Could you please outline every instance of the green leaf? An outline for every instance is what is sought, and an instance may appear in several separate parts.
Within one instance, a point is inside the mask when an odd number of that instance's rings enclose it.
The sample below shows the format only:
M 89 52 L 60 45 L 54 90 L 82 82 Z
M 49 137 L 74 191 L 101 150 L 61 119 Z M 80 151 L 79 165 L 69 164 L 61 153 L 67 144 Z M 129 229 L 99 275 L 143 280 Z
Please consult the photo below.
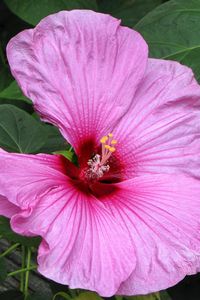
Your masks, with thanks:
M 56 151 L 53 153 L 63 155 L 64 157 L 73 162 L 74 158 L 74 152 L 67 150 L 63 150 L 59 151 Z
M 31 104 L 32 103 L 28 98 L 23 95 L 21 90 L 18 85 L 16 81 L 12 81 L 9 86 L 8 86 L 0 92 L 0 99 L 19 100 L 21 100 Z
M 23 245 L 29 247 L 33 247 L 31 246 L 37 247 L 39 244 L 41 240 L 39 237 L 34 237 L 29 238 L 19 235 L 15 233 L 11 230 L 10 225 L 9 219 L 8 219 L 4 217 L 0 216 L 0 235 L 6 239 L 11 242 L 19 243 Z
M 161 300 L 159 293 L 152 293 L 154 294 L 145 295 L 137 296 L 125 297 L 125 299 L 130 300 Z
M 46 132 L 46 140 L 44 144 L 39 150 L 42 153 L 51 153 L 57 151 L 63 150 L 69 148 L 70 146 L 67 142 L 62 136 L 58 129 L 56 127 L 42 123 L 40 121 L 37 121 L 41 123 L 43 127 Z
M 24 297 L 22 293 L 17 290 L 10 290 L 0 293 L 0 300 L 24 300 Z
M 75 300 L 102 300 L 102 298 L 95 293 L 91 292 L 84 292 L 82 293 L 77 297 L 73 299 Z
M 148 1 L 140 0 L 99 0 L 98 2 L 99 10 L 103 12 L 108 13 L 112 15 L 117 18 L 122 19 L 122 23 L 127 26 L 132 27 L 143 17 L 150 11 L 154 9 L 154 8 L 162 3 L 162 0 L 146 0 Z
M 35 25 L 43 18 L 48 15 L 62 10 L 83 9 L 90 9 L 97 10 L 97 5 L 95 0 L 41 0 L 8 0 L 4 0 L 7 5 L 12 12 L 25 21 L 33 25 Z
M 7 277 L 7 270 L 6 261 L 4 257 L 0 257 L 0 282 L 4 281 Z
M 135 27 L 143 35 L 150 47 L 150 56 L 152 57 L 176 60 L 192 68 L 195 73 L 198 80 L 200 80 L 200 40 L 199 36 L 200 28 L 200 0 L 194 0 L 190 1 L 186 0 L 171 0 L 160 6 L 145 16 Z
M 34 153 L 44 145 L 47 138 L 46 133 L 42 125 L 27 113 L 23 111 L 12 105 L 0 105 L 0 147 L 4 148 L 5 150 L 13 152 L 30 153 Z

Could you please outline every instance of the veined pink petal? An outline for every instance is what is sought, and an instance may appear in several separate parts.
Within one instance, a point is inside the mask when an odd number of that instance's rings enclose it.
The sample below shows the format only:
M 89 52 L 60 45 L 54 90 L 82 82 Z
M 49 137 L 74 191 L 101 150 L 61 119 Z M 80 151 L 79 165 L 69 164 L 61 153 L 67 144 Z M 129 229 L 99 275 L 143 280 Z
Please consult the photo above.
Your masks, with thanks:
M 57 187 L 60 183 L 65 182 L 66 175 L 65 175 L 63 170 L 64 168 L 61 156 L 40 154 L 36 155 L 18 154 L 8 153 L 4 151 L 0 151 L 0 194 L 6 197 L 8 201 L 22 209 L 30 208 L 36 205 L 40 195 L 47 192 L 50 189 Z
M 20 211 L 19 207 L 18 207 L 15 205 L 9 202 L 6 197 L 5 197 L 1 195 L 0 196 L 0 216 L 4 216 L 9 218 L 16 214 Z
M 50 122 L 59 127 L 63 135 L 76 149 L 85 138 L 92 138 L 99 141 L 101 137 L 109 132 L 129 108 L 136 89 L 144 73 L 147 60 L 147 46 L 140 34 L 128 28 L 120 26 L 120 21 L 110 16 L 89 11 L 74 10 L 74 11 L 63 11 L 45 18 L 33 29 L 21 32 L 9 42 L 7 50 L 8 59 L 12 72 L 22 89 L 25 95 L 32 99 L 36 109 L 40 114 L 43 120 Z
M 0 151 L 0 193 L 4 195 L 10 202 L 10 207 L 14 204 L 21 209 L 13 215 L 11 214 L 11 224 L 14 231 L 20 234 L 30 236 L 39 235 L 43 237 L 43 241 L 40 247 L 38 259 L 39 267 L 39 271 L 47 277 L 64 284 L 68 284 L 73 288 L 81 288 L 94 290 L 105 296 L 111 296 L 117 291 L 121 283 L 129 277 L 135 266 L 134 247 L 130 240 L 129 233 L 125 231 L 121 223 L 114 219 L 112 215 L 105 208 L 102 202 L 98 200 L 88 192 L 88 189 L 79 189 L 76 181 L 68 177 L 61 156 L 45 155 L 35 155 L 13 154 Z M 0 205 L 0 209 L 5 211 L 4 207 Z
M 126 295 L 145 294 L 165 289 L 183 279 L 185 275 L 196 273 L 200 265 L 200 186 L 197 180 L 181 175 L 153 175 L 139 177 L 116 184 L 119 187 L 118 192 L 104 200 L 104 204 L 111 212 L 115 219 L 124 221 L 124 226 L 130 234 L 136 251 L 136 267 L 129 279 L 122 283 L 118 293 Z
M 131 178 L 137 174 L 170 173 L 186 173 L 199 178 L 200 158 L 200 121 L 200 87 L 195 80 L 191 69 L 173 61 L 165 61 L 157 59 L 149 59 L 148 68 L 143 79 L 138 88 L 131 108 L 128 115 L 124 117 L 116 130 L 115 134 L 118 141 L 117 152 L 125 167 L 125 177 Z
M 39 265 L 39 272 L 45 276 L 55 281 L 63 284 L 67 284 L 72 288 L 80 288 L 98 291 L 99 295 L 108 296 L 115 294 L 121 283 L 128 278 L 135 266 L 134 245 L 132 245 L 129 234 L 113 216 L 105 209 L 103 204 L 92 196 L 78 191 L 68 180 L 66 188 L 62 186 L 50 191 L 42 196 L 36 207 L 30 212 L 26 211 L 13 217 L 11 222 L 13 230 L 24 235 L 39 235 L 43 237 L 43 241 L 39 249 L 38 263 Z

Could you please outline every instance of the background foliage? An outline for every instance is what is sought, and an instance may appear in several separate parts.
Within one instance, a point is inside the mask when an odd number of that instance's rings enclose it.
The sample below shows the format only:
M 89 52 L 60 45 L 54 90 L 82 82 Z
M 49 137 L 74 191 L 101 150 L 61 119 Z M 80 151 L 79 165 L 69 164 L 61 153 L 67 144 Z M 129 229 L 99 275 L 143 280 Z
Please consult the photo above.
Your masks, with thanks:
M 43 17 L 61 10 L 82 9 L 89 9 L 110 14 L 123 20 L 121 24 L 134 28 L 142 34 L 148 43 L 151 57 L 176 60 L 192 68 L 198 81 L 200 78 L 200 0 L 173 0 L 169 1 L 159 0 L 5 0 L 0 2 L 0 146 L 9 152 L 30 153 L 50 153 L 57 151 L 67 150 L 66 154 L 70 160 L 73 156 L 68 144 L 63 139 L 57 129 L 50 125 L 42 123 L 34 111 L 30 100 L 25 97 L 10 73 L 5 53 L 6 45 L 9 39 L 14 35 L 24 29 L 34 27 Z M 95 293 L 77 290 L 70 290 L 65 287 L 49 281 L 50 292 L 40 291 L 31 294 L 28 290 L 30 271 L 36 269 L 36 250 L 39 244 L 40 238 L 29 239 L 13 233 L 6 218 L 0 217 L 0 239 L 9 243 L 7 248 L 0 253 L 0 300 L 18 300 L 22 299 L 31 300 L 57 300 L 61 299 L 92 300 L 98 300 L 103 299 Z M 109 299 L 123 300 L 127 299 L 134 300 L 200 300 L 200 280 L 197 275 L 186 279 L 181 283 L 165 292 L 158 293 L 145 296 L 126 297 L 116 296 Z M 8 271 L 7 259 L 14 253 L 18 253 L 22 260 L 20 269 Z M 18 289 L 4 291 L 3 286 L 13 275 L 21 282 Z

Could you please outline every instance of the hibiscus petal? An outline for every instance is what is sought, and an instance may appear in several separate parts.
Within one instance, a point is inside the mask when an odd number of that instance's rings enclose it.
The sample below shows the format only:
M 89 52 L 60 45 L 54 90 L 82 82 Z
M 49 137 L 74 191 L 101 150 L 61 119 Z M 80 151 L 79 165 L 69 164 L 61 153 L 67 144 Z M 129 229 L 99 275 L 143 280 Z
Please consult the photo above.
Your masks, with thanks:
M 196 273 L 200 265 L 200 186 L 199 181 L 182 175 L 154 175 L 137 177 L 117 184 L 118 188 L 118 192 L 104 200 L 105 205 L 119 222 L 120 218 L 132 238 L 136 251 L 136 267 L 128 280 L 122 283 L 118 293 L 127 295 L 144 294 L 165 289 L 175 284 L 187 275 Z
M 14 216 L 11 222 L 13 230 L 24 235 L 39 235 L 43 237 L 43 241 L 39 249 L 38 263 L 39 265 L 39 272 L 45 276 L 55 281 L 63 284 L 67 284 L 72 288 L 80 288 L 98 291 L 99 295 L 108 296 L 115 294 L 121 282 L 127 279 L 135 267 L 134 247 L 131 242 L 129 235 L 123 228 L 104 207 L 102 203 L 90 195 L 82 193 L 75 188 L 69 181 L 65 188 L 61 187 L 50 191 L 42 197 L 36 207 L 31 212 L 27 210 L 20 214 Z
M 65 182 L 66 175 L 64 173 L 64 168 L 61 156 L 53 155 L 48 155 L 42 154 L 36 155 L 18 154 L 8 153 L 4 151 L 0 151 L 0 194 L 4 196 L 12 203 L 22 209 L 30 208 L 36 205 L 39 198 L 38 197 L 39 195 L 44 193 L 50 189 L 57 187 L 60 183 Z M 1 202 L 1 208 L 3 211 L 3 206 L 5 203 Z
M 147 60 L 147 46 L 140 34 L 128 28 L 120 26 L 120 21 L 110 16 L 89 11 L 74 10 L 69 12 L 65 11 L 49 16 L 42 20 L 35 29 L 26 30 L 16 36 L 9 42 L 7 50 L 8 58 L 12 73 L 18 82 L 26 96 L 32 99 L 36 109 L 40 114 L 43 120 L 50 122 L 59 127 L 64 137 L 77 149 L 82 140 L 91 137 L 98 140 L 107 133 L 127 110 L 132 100 L 136 88 L 144 73 Z
M 0 216 L 4 216 L 10 218 L 14 215 L 20 211 L 20 209 L 15 205 L 14 205 L 7 200 L 7 198 L 1 195 L 0 196 Z
M 200 87 L 195 80 L 191 69 L 173 61 L 166 61 L 155 59 L 150 59 L 146 73 L 138 88 L 131 108 L 128 115 L 121 122 L 116 130 L 115 135 L 118 140 L 117 151 L 120 158 L 124 164 L 126 177 L 131 178 L 136 174 L 159 173 L 186 173 L 199 178 L 200 158 L 200 142 L 199 138 L 200 126 Z

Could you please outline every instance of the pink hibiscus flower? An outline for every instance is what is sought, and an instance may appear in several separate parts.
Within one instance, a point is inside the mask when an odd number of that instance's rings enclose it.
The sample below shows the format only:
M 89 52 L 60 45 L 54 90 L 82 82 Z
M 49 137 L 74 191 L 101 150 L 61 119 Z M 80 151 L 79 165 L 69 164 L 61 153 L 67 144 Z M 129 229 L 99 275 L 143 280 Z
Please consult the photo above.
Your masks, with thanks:
M 74 165 L 62 156 L 41 154 L 35 155 L 8 153 L 2 150 L 0 154 L 0 213 L 11 218 L 12 229 L 22 235 L 31 236 L 40 235 L 42 239 L 38 256 L 39 273 L 57 282 L 68 285 L 72 288 L 82 288 L 97 291 L 100 295 L 109 296 L 116 294 L 144 294 L 163 289 L 175 284 L 186 275 L 197 272 L 200 261 L 200 185 L 199 180 L 200 154 L 200 89 L 190 69 L 175 62 L 148 58 L 147 46 L 140 34 L 128 28 L 120 26 L 120 21 L 110 16 L 89 11 L 74 10 L 69 12 L 64 11 L 47 17 L 41 21 L 35 29 L 25 30 L 12 39 L 8 45 L 7 53 L 12 72 L 26 96 L 32 99 L 35 107 L 42 119 L 57 126 L 65 138 L 74 148 L 78 157 L 79 167 Z

